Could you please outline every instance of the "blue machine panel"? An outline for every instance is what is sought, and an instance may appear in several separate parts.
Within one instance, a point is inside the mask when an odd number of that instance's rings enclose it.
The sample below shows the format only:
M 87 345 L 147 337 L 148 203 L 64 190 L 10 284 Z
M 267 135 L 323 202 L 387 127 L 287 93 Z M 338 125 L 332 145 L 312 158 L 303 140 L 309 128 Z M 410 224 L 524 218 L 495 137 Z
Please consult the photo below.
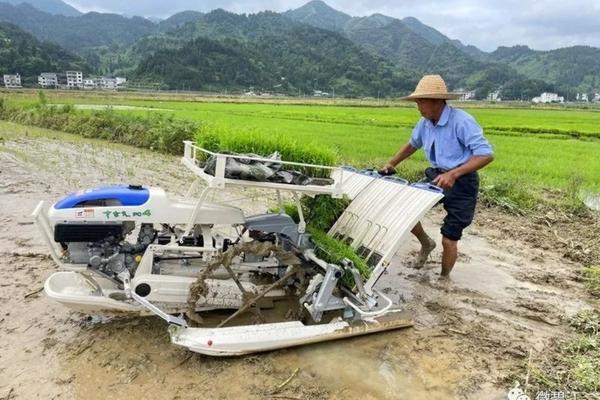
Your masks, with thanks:
M 116 185 L 96 188 L 79 191 L 71 194 L 56 203 L 55 209 L 63 209 L 74 208 L 83 204 L 105 201 L 109 201 L 113 203 L 117 203 L 122 206 L 138 206 L 147 202 L 149 197 L 149 190 L 140 186 L 128 185 Z

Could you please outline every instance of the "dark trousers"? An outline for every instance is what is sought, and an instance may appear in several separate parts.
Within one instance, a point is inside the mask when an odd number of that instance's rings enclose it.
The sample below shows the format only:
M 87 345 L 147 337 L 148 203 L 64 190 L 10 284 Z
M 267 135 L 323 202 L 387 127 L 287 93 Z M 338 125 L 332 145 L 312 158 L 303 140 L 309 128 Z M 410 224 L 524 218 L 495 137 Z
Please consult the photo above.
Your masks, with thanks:
M 473 172 L 459 177 L 451 188 L 444 190 L 444 197 L 441 201 L 447 214 L 444 219 L 441 231 L 442 235 L 451 240 L 457 241 L 461 239 L 463 230 L 472 223 L 474 216 L 478 193 L 479 185 L 479 176 L 477 172 Z M 430 168 L 425 169 L 425 181 L 430 182 L 445 171 L 438 168 Z

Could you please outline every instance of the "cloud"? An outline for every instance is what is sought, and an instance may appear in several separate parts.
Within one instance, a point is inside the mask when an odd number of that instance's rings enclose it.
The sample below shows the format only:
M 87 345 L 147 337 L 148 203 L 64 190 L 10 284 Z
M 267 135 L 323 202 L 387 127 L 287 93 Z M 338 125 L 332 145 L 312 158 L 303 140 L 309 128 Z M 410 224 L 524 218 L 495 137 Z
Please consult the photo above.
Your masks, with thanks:
M 550 0 L 430 0 L 426 2 L 419 0 L 326 0 L 329 5 L 341 11 L 354 16 L 363 16 L 379 13 L 398 18 L 413 16 L 453 39 L 458 39 L 467 44 L 472 44 L 489 52 L 500 46 L 510 46 L 518 44 L 525 44 L 535 49 L 544 50 L 575 45 L 588 45 L 600 47 L 600 0 L 576 0 L 559 2 Z M 177 12 L 188 10 L 208 11 L 219 8 L 238 13 L 253 13 L 265 10 L 281 12 L 304 5 L 305 0 L 205 0 L 201 2 L 190 0 L 149 0 L 126 2 L 119 0 L 68 0 L 69 3 L 83 11 L 93 11 L 114 12 L 131 15 L 167 17 Z

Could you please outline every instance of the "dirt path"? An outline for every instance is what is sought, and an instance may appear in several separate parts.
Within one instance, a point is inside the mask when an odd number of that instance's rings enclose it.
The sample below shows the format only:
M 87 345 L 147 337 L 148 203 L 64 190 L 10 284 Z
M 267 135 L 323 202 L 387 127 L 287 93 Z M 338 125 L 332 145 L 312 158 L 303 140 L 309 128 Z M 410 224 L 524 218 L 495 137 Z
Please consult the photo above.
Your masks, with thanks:
M 184 193 L 189 176 L 177 157 L 167 157 L 136 149 L 83 140 L 75 137 L 11 124 L 1 124 L 0 153 L 0 257 L 0 398 L 78 398 L 95 399 L 144 397 L 150 399 L 224 399 L 235 398 L 342 399 L 449 398 L 504 399 L 514 379 L 524 381 L 528 351 L 543 354 L 568 333 L 560 319 L 590 305 L 576 273 L 580 265 L 563 257 L 549 242 L 534 246 L 519 239 L 519 219 L 483 209 L 461 243 L 461 255 L 450 283 L 437 281 L 440 253 L 436 252 L 424 269 L 416 270 L 405 267 L 418 246 L 411 238 L 378 285 L 415 316 L 415 328 L 349 340 L 230 359 L 216 359 L 193 354 L 171 346 L 163 321 L 153 318 L 103 320 L 74 313 L 35 292 L 55 269 L 29 216 L 39 200 L 55 201 L 67 192 L 103 183 L 139 183 L 156 185 L 178 194 Z M 440 210 L 433 211 L 426 221 L 426 228 L 439 237 Z M 298 368 L 300 373 L 278 394 L 273 390 Z M 258 209 L 262 203 L 250 203 L 251 208 Z M 517 233 L 508 236 L 501 228 Z

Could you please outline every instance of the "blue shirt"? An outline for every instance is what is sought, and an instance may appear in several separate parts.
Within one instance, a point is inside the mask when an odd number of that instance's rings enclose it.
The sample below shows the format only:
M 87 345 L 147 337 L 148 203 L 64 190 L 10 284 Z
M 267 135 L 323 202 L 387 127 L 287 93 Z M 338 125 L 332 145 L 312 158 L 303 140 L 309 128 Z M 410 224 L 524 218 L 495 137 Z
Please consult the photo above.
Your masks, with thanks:
M 446 105 L 436 126 L 429 119 L 421 118 L 413 130 L 409 143 L 416 149 L 423 148 L 427 159 L 433 167 L 445 170 L 451 170 L 465 163 L 473 156 L 493 155 L 493 151 L 489 143 L 483 135 L 482 129 L 472 116 L 464 111 Z

